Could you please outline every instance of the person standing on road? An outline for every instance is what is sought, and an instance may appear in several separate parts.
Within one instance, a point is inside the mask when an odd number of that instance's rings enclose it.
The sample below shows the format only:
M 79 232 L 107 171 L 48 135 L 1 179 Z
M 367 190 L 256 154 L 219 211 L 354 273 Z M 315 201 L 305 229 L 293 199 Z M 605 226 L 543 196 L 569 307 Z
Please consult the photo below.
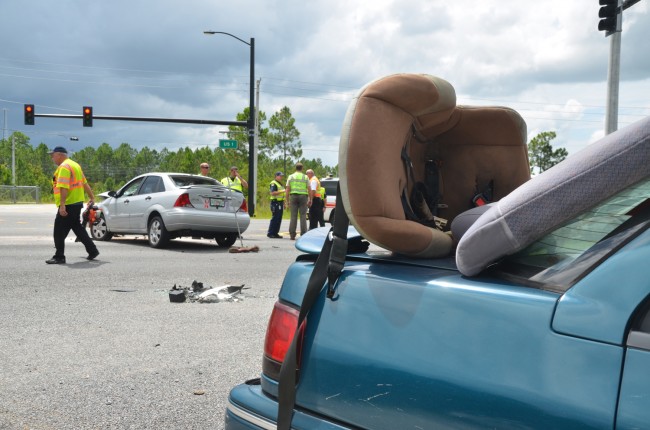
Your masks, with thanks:
M 198 175 L 203 176 L 209 176 L 209 171 L 210 167 L 208 163 L 206 162 L 204 162 L 200 164 L 200 171 L 198 174 Z
M 267 234 L 268 238 L 282 239 L 282 237 L 279 233 L 283 214 L 285 194 L 286 192 L 284 185 L 280 182 L 284 176 L 283 172 L 279 171 L 275 173 L 275 179 L 270 182 L 270 207 L 272 215 Z
M 300 232 L 302 237 L 307 231 L 306 213 L 309 203 L 309 193 L 308 188 L 309 178 L 302 172 L 303 168 L 303 163 L 297 163 L 295 172 L 288 177 L 287 182 L 285 199 L 287 206 L 290 210 L 290 220 L 289 231 L 291 240 L 296 240 L 296 232 L 298 213 L 300 214 Z
M 324 227 L 325 225 L 325 217 L 324 217 L 326 209 L 327 200 L 326 189 L 321 185 L 320 189 L 320 193 L 322 202 L 322 215 L 320 220 L 319 221 L 320 227 Z
M 238 169 L 235 165 L 230 168 L 230 172 L 229 176 L 223 178 L 221 181 L 222 184 L 232 189 L 243 193 L 243 188 L 248 188 L 248 184 L 246 180 L 243 179 L 239 173 Z
M 309 184 L 308 188 L 309 194 L 309 216 L 309 229 L 311 230 L 319 227 L 320 222 L 323 220 L 323 201 L 321 197 L 321 187 L 319 179 L 315 175 L 313 170 L 309 169 L 306 173 L 309 179 Z
M 68 158 L 67 151 L 64 147 L 57 146 L 49 153 L 54 163 L 58 166 L 53 175 L 53 190 L 57 213 L 54 224 L 53 237 L 56 250 L 55 254 L 51 259 L 46 260 L 46 264 L 65 264 L 65 241 L 71 229 L 81 241 L 85 247 L 88 254 L 87 259 L 92 260 L 99 256 L 99 251 L 80 221 L 80 215 L 85 197 L 84 190 L 90 198 L 89 205 L 94 205 L 94 194 L 87 181 L 79 164 Z

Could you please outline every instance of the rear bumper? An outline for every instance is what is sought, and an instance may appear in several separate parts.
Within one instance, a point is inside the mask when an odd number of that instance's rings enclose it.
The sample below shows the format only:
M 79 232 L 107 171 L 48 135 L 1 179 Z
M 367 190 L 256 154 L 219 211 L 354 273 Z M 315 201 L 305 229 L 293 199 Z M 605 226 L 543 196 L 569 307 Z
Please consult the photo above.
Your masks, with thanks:
M 259 383 L 259 379 L 238 385 L 231 390 L 226 407 L 225 422 L 225 430 L 275 430 L 277 426 L 277 412 L 278 404 L 276 400 L 264 394 Z M 349 430 L 349 428 L 338 425 L 313 415 L 309 415 L 295 410 L 291 429 L 300 430 Z
M 170 211 L 164 215 L 164 219 L 165 225 L 168 231 L 188 230 L 214 232 L 244 232 L 248 227 L 250 223 L 250 216 L 246 213 L 238 213 L 235 220 L 235 216 L 217 216 L 213 213 L 205 211 L 192 210 Z

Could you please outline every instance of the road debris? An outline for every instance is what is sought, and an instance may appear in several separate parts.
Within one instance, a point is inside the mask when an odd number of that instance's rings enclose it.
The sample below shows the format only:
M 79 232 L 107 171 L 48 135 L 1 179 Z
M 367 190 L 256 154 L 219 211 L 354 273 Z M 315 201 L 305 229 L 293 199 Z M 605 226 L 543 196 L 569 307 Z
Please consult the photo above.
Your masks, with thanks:
M 229 249 L 229 253 L 239 253 L 258 252 L 260 248 L 256 245 L 255 245 L 251 247 L 243 247 L 245 246 L 237 247 L 232 247 Z
M 225 285 L 217 287 L 205 287 L 203 283 L 194 280 L 191 286 L 185 287 L 175 284 L 169 292 L 170 302 L 186 302 L 184 301 L 203 303 L 235 302 L 243 300 L 244 296 L 242 290 L 247 289 L 244 284 L 238 285 Z

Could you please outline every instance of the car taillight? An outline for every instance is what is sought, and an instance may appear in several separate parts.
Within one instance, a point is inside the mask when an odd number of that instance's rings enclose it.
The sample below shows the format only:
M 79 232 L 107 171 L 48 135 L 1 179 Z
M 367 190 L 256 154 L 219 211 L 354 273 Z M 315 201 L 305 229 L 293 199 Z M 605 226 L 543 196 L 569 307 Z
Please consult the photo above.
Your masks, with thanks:
M 264 347 L 263 369 L 263 373 L 272 379 L 278 380 L 281 365 L 291 344 L 296 333 L 299 311 L 287 305 L 280 302 L 276 302 L 269 320 Z M 298 343 L 298 357 L 300 357 L 300 352 L 301 342 Z M 299 333 L 302 339 L 303 332 L 302 330 Z M 301 328 L 305 326 L 304 322 Z
M 240 207 L 239 210 L 243 212 L 247 212 L 248 210 L 247 206 L 247 202 L 245 198 L 244 198 Z
M 185 193 L 184 193 L 179 196 L 174 204 L 174 207 L 194 207 L 191 203 L 189 198 L 189 194 Z

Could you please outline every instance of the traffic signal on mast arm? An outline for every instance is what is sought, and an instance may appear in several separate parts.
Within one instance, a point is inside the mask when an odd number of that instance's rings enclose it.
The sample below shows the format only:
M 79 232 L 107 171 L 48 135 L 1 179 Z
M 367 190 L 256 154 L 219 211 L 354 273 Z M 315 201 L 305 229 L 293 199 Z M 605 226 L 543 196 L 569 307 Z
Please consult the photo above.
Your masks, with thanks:
M 622 8 L 619 4 L 619 0 L 599 0 L 599 4 L 601 5 L 599 12 L 599 16 L 600 20 L 598 26 L 598 31 L 606 31 L 606 36 L 617 31 L 621 30 L 621 19 Z
M 83 126 L 86 127 L 92 127 L 93 125 L 93 112 L 92 107 L 88 106 L 84 106 L 83 109 Z
M 32 104 L 25 104 L 24 107 L 24 124 L 27 125 L 34 125 L 35 114 L 34 109 L 34 105 Z

